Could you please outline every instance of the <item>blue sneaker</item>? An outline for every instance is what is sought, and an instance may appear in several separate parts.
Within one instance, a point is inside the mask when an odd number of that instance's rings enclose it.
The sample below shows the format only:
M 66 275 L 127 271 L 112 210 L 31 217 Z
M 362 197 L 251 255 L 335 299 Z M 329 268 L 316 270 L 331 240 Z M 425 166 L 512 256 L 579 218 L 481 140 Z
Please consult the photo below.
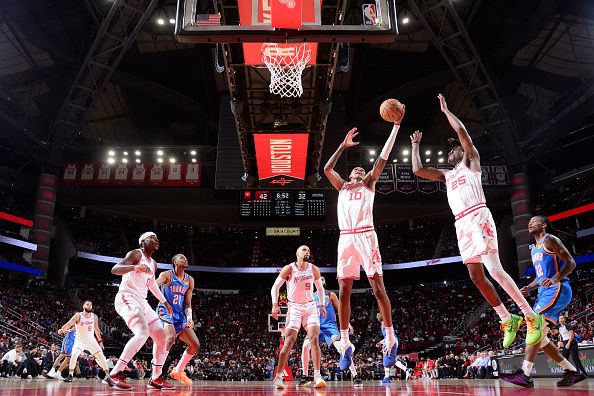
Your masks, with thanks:
M 353 344 L 349 344 L 347 348 L 343 351 L 340 353 L 339 366 L 341 370 L 348 370 L 352 362 L 352 358 L 354 350 L 354 346 Z
M 391 377 L 384 377 L 380 382 L 380 384 L 390 384 L 392 381 Z
M 396 360 L 398 345 L 398 339 L 395 335 L 395 339 L 394 343 L 389 351 L 388 352 L 387 345 L 386 347 L 387 343 L 386 341 L 384 345 L 383 363 L 384 367 L 391 367 L 395 364 Z

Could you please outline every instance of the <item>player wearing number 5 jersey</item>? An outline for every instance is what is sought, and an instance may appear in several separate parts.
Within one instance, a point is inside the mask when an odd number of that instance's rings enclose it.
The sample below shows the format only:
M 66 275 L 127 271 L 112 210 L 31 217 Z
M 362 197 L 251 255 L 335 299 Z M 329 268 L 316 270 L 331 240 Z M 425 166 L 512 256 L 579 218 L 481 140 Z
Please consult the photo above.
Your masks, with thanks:
M 456 232 L 460 253 L 473 282 L 497 313 L 501 320 L 501 326 L 504 333 L 503 347 L 507 348 L 511 345 L 522 322 L 522 317 L 510 314 L 502 302 L 491 282 L 486 278 L 483 266 L 519 307 L 525 316 L 527 328 L 526 345 L 533 345 L 539 343 L 542 337 L 543 318 L 534 312 L 511 277 L 504 270 L 499 259 L 496 229 L 491 213 L 487 206 L 481 182 L 481 173 L 480 156 L 470 136 L 462 122 L 449 110 L 443 95 L 438 94 L 441 110 L 446 116 L 451 126 L 456 132 L 458 139 L 449 139 L 453 147 L 448 155 L 448 162 L 455 167 L 451 170 L 445 170 L 423 167 L 419 152 L 419 145 L 423 134 L 417 130 L 411 135 L 413 171 L 417 176 L 432 180 L 440 181 L 446 184 L 448 201 L 454 215 Z
M 164 304 L 159 304 L 157 308 L 157 312 L 167 334 L 167 351 L 173 346 L 176 337 L 179 337 L 187 346 L 177 365 L 170 373 L 171 378 L 181 381 L 183 385 L 192 385 L 192 380 L 185 374 L 185 369 L 187 365 L 199 348 L 199 342 L 193 329 L 192 310 L 192 294 L 194 287 L 194 278 L 184 271 L 188 266 L 188 261 L 184 254 L 177 254 L 173 257 L 172 262 L 174 269 L 162 272 L 156 282 L 160 287 L 166 299 L 173 309 L 173 313 L 169 314 Z
M 384 365 L 391 366 L 396 361 L 397 345 L 392 322 L 391 304 L 385 290 L 380 252 L 373 221 L 373 207 L 375 192 L 375 185 L 387 162 L 396 138 L 405 109 L 403 105 L 401 118 L 395 122 L 391 132 L 371 171 L 367 173 L 362 167 L 356 167 L 352 170 L 348 181 L 343 180 L 334 168 L 343 151 L 360 143 L 352 141 L 358 134 L 356 127 L 351 129 L 337 150 L 328 161 L 324 168 L 325 174 L 338 192 L 337 214 L 340 231 L 338 246 L 337 275 L 339 286 L 339 315 L 341 356 L 340 361 L 340 370 L 346 370 L 351 366 L 354 347 L 349 340 L 349 327 L 351 311 L 350 299 L 353 281 L 359 279 L 361 267 L 364 270 L 378 303 L 379 309 L 385 321 L 386 329 L 384 356 Z

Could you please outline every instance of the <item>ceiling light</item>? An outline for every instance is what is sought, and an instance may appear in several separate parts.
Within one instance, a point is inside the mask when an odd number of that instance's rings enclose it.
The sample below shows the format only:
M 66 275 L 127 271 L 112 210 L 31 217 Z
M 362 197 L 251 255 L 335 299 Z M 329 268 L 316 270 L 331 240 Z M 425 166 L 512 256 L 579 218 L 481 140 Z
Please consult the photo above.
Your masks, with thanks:
M 397 159 L 393 159 L 393 162 L 396 163 L 397 161 Z
M 136 150 L 135 153 L 136 156 L 140 156 L 141 154 L 142 153 L 138 150 Z
M 136 163 L 140 163 L 140 159 L 137 158 L 135 161 Z
M 426 163 L 430 162 L 430 158 L 426 158 L 425 162 L 426 160 Z
M 375 155 L 376 153 L 376 151 L 374 150 L 370 150 L 369 153 L 371 155 Z
M 170 24 L 175 24 L 175 22 L 176 22 L 174 18 L 170 18 L 169 21 Z
M 163 161 L 163 159 L 162 158 L 158 158 L 157 161 L 158 163 L 162 163 Z
M 171 157 L 169 160 L 170 163 L 175 163 L 176 162 L 175 158 Z
M 159 18 L 158 17 L 157 22 L 159 25 L 164 25 L 165 22 L 163 18 Z
M 431 151 L 429 150 L 428 150 L 424 153 L 427 155 L 431 155 Z
M 123 158 L 122 161 L 123 163 L 127 163 L 128 161 L 128 159 L 127 158 Z
M 403 161 L 404 162 L 408 162 L 408 158 L 404 158 Z
M 438 161 L 439 163 L 443 163 L 444 162 L 444 158 L 439 158 Z
M 115 159 L 110 157 L 111 158 L 108 158 L 107 162 L 111 164 L 113 164 L 115 161 Z
M 190 155 L 194 155 L 192 156 L 196 155 L 196 150 L 192 150 L 190 153 L 192 154 Z
M 116 153 L 112 150 L 111 149 L 108 153 L 109 156 L 114 156 L 115 154 Z
M 158 150 L 157 153 L 157 155 L 162 156 L 163 155 L 163 151 L 162 150 Z
M 375 159 L 374 158 L 370 158 L 370 162 L 374 162 Z
M 405 149 L 406 150 L 403 150 L 402 154 L 406 156 L 407 155 L 409 154 L 409 150 Z
M 403 25 L 404 24 L 408 24 L 410 21 L 408 17 L 404 17 L 402 20 Z
M 438 154 L 438 155 L 442 155 L 443 153 L 443 151 L 439 151 Z
M 196 158 L 192 158 L 191 162 L 192 160 L 192 163 L 196 163 L 197 162 Z

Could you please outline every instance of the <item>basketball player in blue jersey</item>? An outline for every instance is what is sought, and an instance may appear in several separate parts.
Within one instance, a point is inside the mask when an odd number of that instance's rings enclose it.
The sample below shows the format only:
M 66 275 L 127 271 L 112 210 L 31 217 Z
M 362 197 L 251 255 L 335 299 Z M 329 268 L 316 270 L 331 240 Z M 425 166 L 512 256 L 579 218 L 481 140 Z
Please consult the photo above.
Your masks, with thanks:
M 191 305 L 194 286 L 194 278 L 184 271 L 188 266 L 188 259 L 182 254 L 177 254 L 173 257 L 172 262 L 174 269 L 162 272 L 156 282 L 166 299 L 173 309 L 173 313 L 170 315 L 163 304 L 157 305 L 157 313 L 164 327 L 167 334 L 167 351 L 173 346 L 176 337 L 179 337 L 187 346 L 177 365 L 170 373 L 171 378 L 178 380 L 184 385 L 192 385 L 192 380 L 185 374 L 185 369 L 187 365 L 199 348 L 199 341 L 193 329 L 192 310 Z
M 320 312 L 320 328 L 319 343 L 325 342 L 327 346 L 333 345 L 340 354 L 340 345 L 338 342 L 340 338 L 340 333 L 337 324 L 336 313 L 338 312 L 339 300 L 336 294 L 330 291 L 325 291 L 325 296 L 323 304 L 326 311 L 325 318 Z M 311 346 L 308 338 L 305 338 L 302 348 L 302 370 L 303 376 L 298 386 L 302 387 L 311 384 L 311 380 L 308 377 L 309 359 Z M 363 386 L 360 378 L 357 374 L 354 362 L 352 360 L 349 368 L 355 387 L 359 387 Z M 321 305 L 317 294 L 314 294 L 314 300 L 318 309 Z M 320 277 L 323 286 L 326 286 L 325 277 Z M 349 324 L 350 333 L 352 334 L 352 326 Z
M 55 379 L 61 379 L 61 373 L 69 364 L 75 339 L 75 335 L 76 331 L 73 327 L 71 331 L 66 334 L 62 341 L 61 347 L 60 354 L 56 359 L 50 371 L 48 372 L 47 377 Z
M 537 352 L 541 349 L 561 366 L 565 369 L 563 376 L 556 384 L 560 387 L 570 386 L 586 379 L 585 375 L 577 370 L 568 360 L 564 358 L 556 347 L 547 337 L 548 323 L 556 325 L 560 316 L 570 303 L 572 296 L 572 290 L 567 277 L 576 266 L 575 261 L 560 239 L 548 233 L 552 229 L 549 219 L 544 216 L 535 216 L 529 221 L 528 230 L 534 237 L 536 242 L 531 251 L 532 259 L 536 274 L 535 280 L 520 290 L 526 296 L 533 290 L 538 288 L 537 298 L 533 309 L 546 320 L 543 331 L 544 337 L 539 344 L 526 346 L 522 367 L 512 374 L 501 376 L 504 381 L 525 387 L 534 387 L 531 374 Z

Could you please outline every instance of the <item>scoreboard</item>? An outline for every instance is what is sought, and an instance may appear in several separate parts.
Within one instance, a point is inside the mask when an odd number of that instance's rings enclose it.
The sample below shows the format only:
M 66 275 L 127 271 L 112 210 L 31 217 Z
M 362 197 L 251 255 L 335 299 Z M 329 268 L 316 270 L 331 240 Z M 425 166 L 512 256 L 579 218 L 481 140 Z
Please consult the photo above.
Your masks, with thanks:
M 240 205 L 240 218 L 253 220 L 262 219 L 324 219 L 326 215 L 325 194 L 324 190 L 244 190 L 241 192 Z

